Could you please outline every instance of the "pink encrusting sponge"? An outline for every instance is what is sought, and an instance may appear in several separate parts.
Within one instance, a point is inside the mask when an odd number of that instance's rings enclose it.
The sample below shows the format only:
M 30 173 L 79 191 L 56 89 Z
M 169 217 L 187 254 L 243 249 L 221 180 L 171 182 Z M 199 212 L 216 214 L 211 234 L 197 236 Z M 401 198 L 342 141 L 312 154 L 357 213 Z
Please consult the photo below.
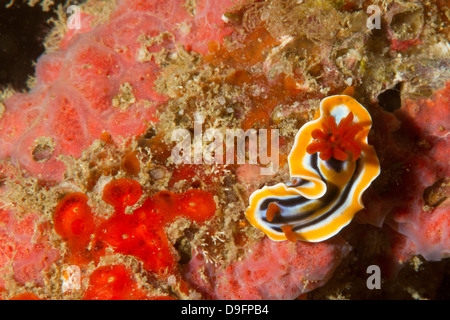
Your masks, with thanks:
M 161 68 L 153 59 L 143 59 L 142 52 L 155 52 L 163 46 L 174 48 L 176 44 L 184 45 L 185 49 L 204 53 L 208 52 L 208 43 L 213 40 L 220 42 L 231 30 L 220 17 L 233 3 L 228 0 L 213 4 L 208 1 L 198 1 L 195 16 L 190 15 L 184 6 L 184 1 L 175 0 L 163 1 L 142 1 L 119 1 L 108 21 L 95 27 L 90 26 L 95 17 L 85 13 L 80 15 L 80 28 L 68 30 L 56 51 L 42 55 L 36 64 L 36 85 L 27 93 L 19 93 L 4 101 L 5 111 L 0 120 L 0 159 L 11 158 L 12 163 L 26 170 L 36 177 L 47 180 L 62 180 L 65 167 L 57 155 L 80 156 L 82 151 L 105 131 L 111 134 L 114 139 L 133 137 L 144 132 L 149 121 L 157 121 L 155 111 L 167 98 L 158 94 L 154 89 L 154 82 Z M 169 40 L 161 44 L 144 45 L 141 37 L 154 37 L 163 32 L 170 32 Z

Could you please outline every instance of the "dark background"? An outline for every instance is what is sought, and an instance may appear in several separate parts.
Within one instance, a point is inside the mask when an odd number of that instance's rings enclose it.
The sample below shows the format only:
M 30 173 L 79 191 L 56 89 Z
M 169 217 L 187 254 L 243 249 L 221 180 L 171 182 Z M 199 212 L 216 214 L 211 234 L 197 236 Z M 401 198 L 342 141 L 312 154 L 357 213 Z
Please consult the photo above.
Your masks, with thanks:
M 56 0 L 50 11 L 44 12 L 38 3 L 34 7 L 30 7 L 21 0 L 15 0 L 13 5 L 9 8 L 4 7 L 9 3 L 9 0 L 0 0 L 0 90 L 10 84 L 15 90 L 19 91 L 27 88 L 26 83 L 28 75 L 34 75 L 34 69 L 33 62 L 46 50 L 42 44 L 47 33 L 51 30 L 52 25 L 46 22 L 51 17 L 57 17 L 53 10 L 59 4 L 63 4 L 67 1 L 61 0 Z

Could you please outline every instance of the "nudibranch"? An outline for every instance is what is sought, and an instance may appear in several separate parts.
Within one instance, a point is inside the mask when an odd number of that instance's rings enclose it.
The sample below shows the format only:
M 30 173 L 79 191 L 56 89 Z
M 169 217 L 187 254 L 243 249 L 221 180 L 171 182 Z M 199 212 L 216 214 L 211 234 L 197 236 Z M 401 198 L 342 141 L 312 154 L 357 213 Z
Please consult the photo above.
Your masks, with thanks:
M 292 183 L 279 183 L 273 186 L 266 186 L 254 192 L 250 197 L 250 204 L 246 211 L 246 217 L 253 226 L 262 230 L 273 240 L 279 241 L 283 240 L 316 242 L 323 241 L 335 235 L 351 221 L 356 213 L 364 207 L 361 199 L 363 193 L 380 173 L 380 165 L 374 148 L 368 144 L 368 136 L 372 123 L 369 112 L 352 97 L 345 95 L 335 95 L 323 99 L 313 120 L 301 127 L 296 136 L 293 147 L 288 157 L 288 161 Z

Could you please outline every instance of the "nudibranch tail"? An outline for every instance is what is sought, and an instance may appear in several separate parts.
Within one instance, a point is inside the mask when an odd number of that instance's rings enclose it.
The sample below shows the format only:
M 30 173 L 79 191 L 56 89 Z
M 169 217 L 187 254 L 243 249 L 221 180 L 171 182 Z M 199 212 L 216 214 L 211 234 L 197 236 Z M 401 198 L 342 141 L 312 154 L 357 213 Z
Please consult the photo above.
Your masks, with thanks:
M 363 193 L 380 173 L 379 162 L 374 148 L 368 144 L 368 136 L 372 123 L 371 117 L 367 110 L 352 97 L 345 95 L 338 95 L 324 98 L 313 120 L 304 125 L 298 132 L 288 159 L 292 183 L 280 183 L 255 191 L 250 197 L 250 204 L 246 211 L 246 217 L 252 225 L 262 230 L 273 240 L 300 240 L 312 242 L 323 241 L 333 236 L 349 223 L 357 212 L 363 208 L 361 199 Z

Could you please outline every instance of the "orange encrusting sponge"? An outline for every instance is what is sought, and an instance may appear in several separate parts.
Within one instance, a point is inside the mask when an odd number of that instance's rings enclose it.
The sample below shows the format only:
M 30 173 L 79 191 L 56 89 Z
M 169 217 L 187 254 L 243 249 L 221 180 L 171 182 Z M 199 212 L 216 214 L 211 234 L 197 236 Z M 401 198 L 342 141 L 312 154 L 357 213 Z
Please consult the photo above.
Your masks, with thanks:
M 109 219 L 101 219 L 94 216 L 88 204 L 88 197 L 81 193 L 71 193 L 65 196 L 58 204 L 53 217 L 54 229 L 67 244 L 69 251 L 66 262 L 79 265 L 84 265 L 92 261 L 97 264 L 101 257 L 112 252 L 132 256 L 142 261 L 145 270 L 161 275 L 166 274 L 176 274 L 176 257 L 175 252 L 167 238 L 164 227 L 179 217 L 184 217 L 198 223 L 203 223 L 215 216 L 216 206 L 212 194 L 206 191 L 193 189 L 181 194 L 165 191 L 161 191 L 146 199 L 141 206 L 130 213 L 126 212 L 126 208 L 136 204 L 142 196 L 142 188 L 137 181 L 123 178 L 110 181 L 103 189 L 103 200 L 114 207 L 114 213 Z M 115 297 L 114 289 L 107 289 L 107 296 Z
M 146 292 L 139 288 L 133 277 L 133 273 L 124 266 L 119 264 L 117 265 L 112 265 L 99 267 L 91 274 L 89 283 L 90 285 L 83 297 L 84 300 L 161 300 L 171 299 L 169 296 L 156 296 L 150 297 Z

